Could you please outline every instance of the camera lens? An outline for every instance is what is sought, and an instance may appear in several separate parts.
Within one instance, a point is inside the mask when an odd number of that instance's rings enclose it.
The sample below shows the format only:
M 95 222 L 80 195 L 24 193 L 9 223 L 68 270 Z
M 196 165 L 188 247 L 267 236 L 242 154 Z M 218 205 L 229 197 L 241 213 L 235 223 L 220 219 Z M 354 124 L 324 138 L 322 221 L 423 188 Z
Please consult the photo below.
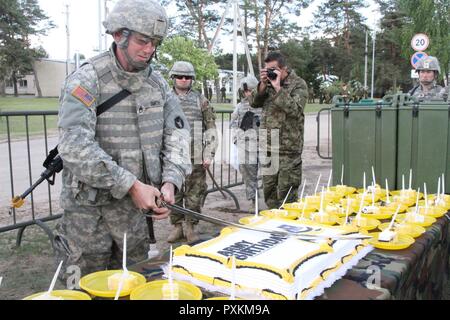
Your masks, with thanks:
M 271 69 L 267 69 L 267 77 L 271 80 L 275 80 L 277 77 L 278 76 L 277 73 L 274 72 L 275 69 L 273 68 L 269 68 Z

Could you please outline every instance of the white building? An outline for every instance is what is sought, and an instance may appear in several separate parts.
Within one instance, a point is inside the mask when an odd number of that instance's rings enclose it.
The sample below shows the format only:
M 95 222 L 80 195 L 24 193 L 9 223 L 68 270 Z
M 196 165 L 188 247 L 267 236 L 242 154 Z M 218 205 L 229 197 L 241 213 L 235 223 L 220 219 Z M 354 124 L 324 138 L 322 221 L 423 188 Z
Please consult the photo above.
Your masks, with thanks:
M 62 85 L 66 77 L 66 61 L 64 60 L 40 59 L 35 61 L 35 68 L 43 97 L 59 97 Z M 33 95 L 38 96 L 34 75 L 27 75 L 17 82 L 18 87 L 18 93 L 21 95 Z M 7 81 L 5 90 L 6 94 L 14 94 L 14 89 L 11 81 Z M 75 68 L 74 63 L 70 63 L 68 73 L 70 74 Z

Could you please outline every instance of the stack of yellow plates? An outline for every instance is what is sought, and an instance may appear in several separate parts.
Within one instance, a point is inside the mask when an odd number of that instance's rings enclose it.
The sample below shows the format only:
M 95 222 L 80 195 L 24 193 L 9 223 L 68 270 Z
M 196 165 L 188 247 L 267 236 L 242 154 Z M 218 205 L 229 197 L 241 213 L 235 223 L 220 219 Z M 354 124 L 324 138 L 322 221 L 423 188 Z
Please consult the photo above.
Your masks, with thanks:
M 375 233 L 371 233 L 371 234 L 374 238 L 368 240 L 369 244 L 377 248 L 387 250 L 400 250 L 405 249 L 412 245 L 415 241 L 412 237 L 407 235 L 401 234 L 397 234 L 395 238 L 391 241 L 387 242 L 380 241 L 378 240 L 379 232 Z
M 421 226 L 407 223 L 403 223 L 401 224 L 395 224 L 394 226 L 394 230 L 399 233 L 397 234 L 402 234 L 410 236 L 414 238 L 416 238 L 423 234 L 426 230 L 422 227 Z M 390 223 L 384 223 L 380 225 L 379 224 L 378 229 L 382 230 L 382 231 L 389 227 Z
M 136 288 L 131 292 L 130 296 L 130 300 L 163 300 L 163 294 L 162 290 L 164 285 L 168 283 L 168 280 L 156 280 L 144 284 Z M 190 283 L 182 281 L 174 280 L 174 283 L 178 284 L 179 292 L 178 291 L 179 300 L 202 300 L 202 293 L 200 289 L 196 286 Z
M 264 210 L 260 212 L 260 215 L 263 216 L 270 218 L 277 218 L 292 219 L 292 220 L 297 218 L 298 216 L 297 212 L 283 209 L 271 209 L 269 210 Z
M 123 270 L 109 270 L 105 271 L 101 271 L 89 274 L 81 278 L 79 284 L 81 289 L 85 290 L 90 294 L 95 296 L 109 298 L 114 298 L 116 294 L 116 290 L 109 290 L 108 285 L 108 277 L 114 274 L 119 272 L 123 272 Z M 135 272 L 129 271 L 129 273 L 137 277 L 137 283 L 136 287 L 146 282 L 146 278 L 142 275 Z M 133 288 L 128 289 L 130 290 L 122 290 L 119 295 L 121 297 L 128 296 L 131 292 Z
M 91 297 L 87 294 L 83 292 L 79 291 L 69 290 L 55 290 L 51 292 L 51 296 L 62 300 L 91 300 Z M 32 300 L 37 297 L 46 293 L 47 292 L 41 292 L 26 297 L 22 300 Z
M 396 221 L 401 223 L 403 222 L 418 225 L 423 227 L 427 227 L 431 225 L 436 222 L 436 219 L 430 216 L 417 215 L 417 219 L 416 217 L 415 219 L 413 215 L 403 214 L 398 214 L 396 220 Z
M 441 217 L 447 212 L 444 208 L 436 206 L 430 206 L 428 207 L 419 207 L 418 210 L 419 210 L 419 214 L 436 218 L 440 218 Z M 414 212 L 416 208 L 410 208 L 409 207 L 408 212 Z

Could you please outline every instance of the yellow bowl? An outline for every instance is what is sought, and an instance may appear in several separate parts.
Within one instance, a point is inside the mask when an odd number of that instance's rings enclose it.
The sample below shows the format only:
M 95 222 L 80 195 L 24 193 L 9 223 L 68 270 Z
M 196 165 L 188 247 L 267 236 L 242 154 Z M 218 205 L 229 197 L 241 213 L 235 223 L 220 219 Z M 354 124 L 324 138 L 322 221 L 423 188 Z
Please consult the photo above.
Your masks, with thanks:
M 396 221 L 400 223 L 404 222 L 417 225 L 424 227 L 427 227 L 431 225 L 436 222 L 436 219 L 430 216 L 426 216 L 420 215 L 419 216 L 423 217 L 423 221 L 417 221 L 411 220 L 409 219 L 405 221 L 406 217 L 406 214 L 398 214 L 396 220 Z
M 421 226 L 408 223 L 403 223 L 405 224 L 394 224 L 394 230 L 399 234 L 403 234 L 416 238 L 423 234 L 426 230 L 422 227 Z M 382 231 L 389 227 L 390 223 L 388 221 L 387 223 L 379 224 L 378 229 L 382 230 Z
M 108 285 L 108 277 L 118 272 L 123 272 L 123 270 L 107 270 L 105 271 L 101 271 L 89 274 L 81 278 L 79 284 L 81 289 L 86 290 L 89 294 L 100 297 L 114 298 L 116 294 L 116 290 L 109 290 Z M 129 273 L 135 275 L 137 278 L 138 284 L 136 287 L 142 284 L 146 283 L 146 278 L 142 275 L 136 272 L 129 271 Z M 128 290 L 122 290 L 119 295 L 120 297 L 127 296 L 131 293 L 132 289 Z
M 380 223 L 381 222 L 376 219 L 372 218 L 362 217 L 360 219 L 356 219 L 356 217 L 351 221 L 350 225 L 357 227 L 362 230 L 369 231 L 377 228 Z M 342 223 L 343 223 L 345 219 L 342 219 Z
M 156 280 L 144 284 L 136 288 L 131 292 L 130 296 L 130 300 L 162 300 L 163 298 L 162 289 L 164 285 L 168 283 L 168 280 Z M 178 284 L 179 290 L 179 300 L 202 300 L 202 293 L 200 289 L 196 286 L 190 283 L 183 281 L 174 280 L 173 282 Z
M 382 201 L 376 203 L 376 205 L 377 205 L 381 207 L 389 208 L 395 213 L 396 209 L 397 211 L 398 206 L 400 206 L 399 211 L 399 213 L 405 212 L 408 208 L 408 206 L 404 204 L 397 202 L 395 202 L 391 201 L 391 202 L 387 204 L 382 200 Z
M 405 249 L 412 245 L 415 241 L 413 237 L 406 235 L 402 234 L 398 234 L 393 240 L 394 241 L 386 242 L 382 242 L 378 240 L 379 232 L 375 233 L 371 233 L 372 237 L 374 238 L 368 240 L 369 244 L 377 248 L 387 250 L 400 250 Z
M 448 211 L 444 209 L 445 208 L 434 206 L 427 207 L 429 208 L 421 207 L 419 205 L 418 211 L 419 209 L 419 214 L 436 218 L 440 218 L 441 217 Z M 409 207 L 408 212 L 415 212 L 416 208 L 410 208 Z
M 62 300 L 91 300 L 91 297 L 87 294 L 83 292 L 79 291 L 71 290 L 55 290 L 51 292 L 51 296 L 57 297 L 58 298 L 62 298 Z M 41 295 L 47 293 L 45 292 L 41 292 L 26 297 L 22 300 L 32 300 L 37 297 Z
M 292 211 L 280 209 L 273 209 L 269 210 L 264 210 L 259 213 L 262 217 L 263 216 L 270 218 L 275 218 L 292 219 L 292 220 L 297 218 L 298 215 L 296 211 Z
M 349 195 L 346 199 L 342 199 L 340 200 L 342 204 L 342 201 L 347 202 L 347 199 L 351 199 L 351 205 L 356 207 L 359 208 L 363 194 L 361 193 L 356 193 Z M 365 205 L 372 203 L 372 198 L 370 198 L 366 195 L 365 195 L 363 203 Z
M 417 198 L 411 197 L 402 197 L 398 195 L 392 195 L 389 200 L 393 203 L 404 205 L 404 206 L 409 207 L 415 205 L 416 199 Z M 387 198 L 385 196 L 380 198 L 381 201 L 386 202 Z

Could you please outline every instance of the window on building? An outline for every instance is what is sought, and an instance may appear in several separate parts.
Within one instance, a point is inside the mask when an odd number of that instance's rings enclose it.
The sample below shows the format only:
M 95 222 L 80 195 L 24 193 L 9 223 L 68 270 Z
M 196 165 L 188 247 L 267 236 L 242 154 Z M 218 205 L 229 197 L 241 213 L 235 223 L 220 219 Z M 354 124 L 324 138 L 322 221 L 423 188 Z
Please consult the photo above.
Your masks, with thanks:
M 26 79 L 22 79 L 20 80 L 19 81 L 19 87 L 24 88 L 28 87 L 28 83 Z

